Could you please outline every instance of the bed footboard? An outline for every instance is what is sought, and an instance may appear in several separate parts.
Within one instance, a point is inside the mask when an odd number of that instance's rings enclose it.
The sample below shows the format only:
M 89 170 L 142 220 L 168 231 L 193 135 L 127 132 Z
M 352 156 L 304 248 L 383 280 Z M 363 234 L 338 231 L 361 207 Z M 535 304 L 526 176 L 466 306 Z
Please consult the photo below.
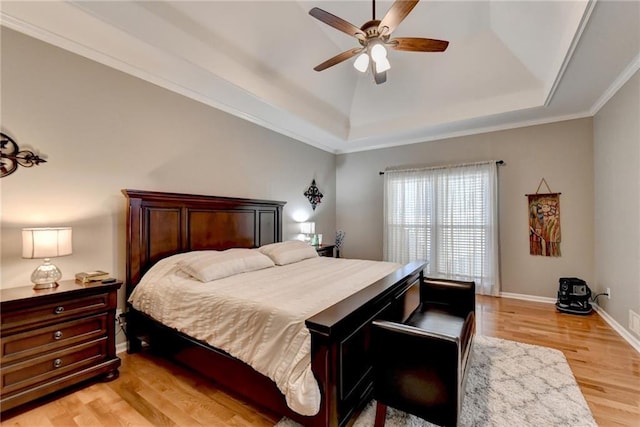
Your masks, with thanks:
M 312 351 L 312 369 L 320 385 L 323 398 L 321 412 L 311 424 L 315 426 L 346 426 L 354 415 L 370 400 L 372 389 L 370 346 L 370 327 L 372 320 L 381 319 L 402 322 L 419 305 L 419 285 L 423 278 L 424 262 L 413 262 L 344 300 L 319 313 L 305 322 L 311 333 Z

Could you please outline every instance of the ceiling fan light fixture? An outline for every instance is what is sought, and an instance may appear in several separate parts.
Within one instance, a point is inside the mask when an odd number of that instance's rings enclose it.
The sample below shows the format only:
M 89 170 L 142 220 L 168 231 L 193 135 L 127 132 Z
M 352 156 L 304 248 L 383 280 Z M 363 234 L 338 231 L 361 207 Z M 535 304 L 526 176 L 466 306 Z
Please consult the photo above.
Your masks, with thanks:
M 355 69 L 359 71 L 364 73 L 368 69 L 369 63 L 369 57 L 367 53 L 363 51 L 356 59 L 353 64 Z
M 386 60 L 387 54 L 387 52 L 384 46 L 380 43 L 376 43 L 371 47 L 370 54 L 371 52 L 371 57 L 378 65 L 382 61 Z

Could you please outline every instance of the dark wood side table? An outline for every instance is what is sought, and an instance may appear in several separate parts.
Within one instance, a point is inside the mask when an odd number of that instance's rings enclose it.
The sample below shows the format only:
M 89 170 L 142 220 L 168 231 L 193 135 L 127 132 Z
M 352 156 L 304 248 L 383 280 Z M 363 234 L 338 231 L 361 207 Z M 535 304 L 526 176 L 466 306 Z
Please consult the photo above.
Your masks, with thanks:
M 320 245 L 318 246 L 314 246 L 319 256 L 330 257 L 334 257 L 334 251 L 335 245 Z
M 0 407 L 3 412 L 41 397 L 92 378 L 111 380 L 118 377 L 118 369 L 121 363 L 115 352 L 115 316 L 117 305 L 117 292 L 122 284 L 121 280 L 106 285 L 100 282 L 83 284 L 74 280 L 59 281 L 59 287 L 36 291 L 30 286 L 0 289 L 0 372 L 1 378 Z

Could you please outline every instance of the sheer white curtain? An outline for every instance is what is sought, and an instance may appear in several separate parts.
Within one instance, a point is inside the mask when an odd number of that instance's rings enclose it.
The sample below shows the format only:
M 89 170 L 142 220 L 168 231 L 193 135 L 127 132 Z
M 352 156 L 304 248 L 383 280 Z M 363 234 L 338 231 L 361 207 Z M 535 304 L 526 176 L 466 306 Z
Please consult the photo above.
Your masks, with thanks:
M 475 281 L 477 292 L 481 294 L 498 295 L 500 291 L 499 274 L 497 165 L 494 161 L 483 163 L 403 170 L 386 170 L 384 177 L 384 260 L 405 263 L 422 258 L 429 261 L 426 274 L 435 277 L 440 276 Z

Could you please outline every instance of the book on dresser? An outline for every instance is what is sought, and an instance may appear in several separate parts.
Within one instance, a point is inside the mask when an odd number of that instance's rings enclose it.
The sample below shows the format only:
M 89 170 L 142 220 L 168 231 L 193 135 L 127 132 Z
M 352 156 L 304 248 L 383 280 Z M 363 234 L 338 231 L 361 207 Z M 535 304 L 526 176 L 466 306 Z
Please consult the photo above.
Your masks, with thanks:
M 95 271 L 81 272 L 76 274 L 76 280 L 84 283 L 98 281 L 109 278 L 109 273 L 101 270 L 97 270 Z

